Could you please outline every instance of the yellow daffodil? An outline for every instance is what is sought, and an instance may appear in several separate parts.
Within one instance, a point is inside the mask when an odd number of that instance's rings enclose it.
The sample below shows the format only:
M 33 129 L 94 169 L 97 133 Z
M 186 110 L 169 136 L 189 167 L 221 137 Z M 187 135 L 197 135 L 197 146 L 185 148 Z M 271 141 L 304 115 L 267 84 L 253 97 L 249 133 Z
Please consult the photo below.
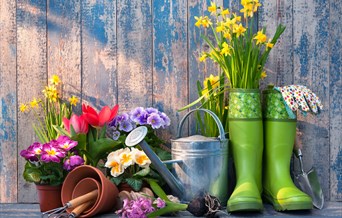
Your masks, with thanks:
M 241 16 L 239 16 L 235 13 L 233 13 L 233 18 L 234 16 L 233 20 L 236 22 L 241 22 Z
M 215 2 L 211 2 L 211 4 L 208 8 L 208 11 L 215 14 L 217 10 L 217 7 Z
M 216 89 L 219 85 L 219 76 L 215 76 L 211 74 L 210 76 L 204 79 L 203 83 L 204 87 L 202 91 L 202 95 L 206 97 L 208 97 L 208 91 L 209 93 L 208 86 L 208 82 L 209 82 L 212 88 L 212 89 Z
M 218 22 L 216 29 L 216 32 L 223 32 L 225 28 L 223 22 Z
M 73 96 L 69 98 L 69 101 L 71 105 L 76 106 L 79 100 L 78 99 L 76 96 Z
M 37 108 L 39 105 L 39 103 L 37 99 L 35 97 L 30 103 L 31 108 Z
M 53 75 L 50 80 L 50 83 L 54 85 L 58 85 L 60 83 L 60 79 L 57 75 Z
M 270 42 L 270 40 L 266 43 L 266 47 L 270 49 L 273 48 L 274 44 Z
M 244 5 L 242 9 L 239 11 L 244 14 L 244 18 L 251 17 L 253 17 L 253 12 L 254 12 L 253 8 L 253 4 L 248 4 Z
M 259 0 L 255 0 L 253 1 L 254 5 L 253 12 L 257 12 L 258 8 L 258 7 L 262 6 L 260 2 L 259 4 Z
M 233 39 L 232 38 L 231 35 L 229 31 L 225 31 L 224 33 L 224 37 L 229 40 Z
M 28 105 L 24 104 L 21 104 L 19 108 L 21 112 L 24 112 L 28 111 L 29 108 Z
M 206 60 L 207 56 L 208 55 L 204 53 L 200 56 L 199 60 L 200 62 L 204 62 Z
M 54 102 L 56 102 L 59 97 L 58 94 L 58 92 L 55 86 L 53 85 L 45 87 L 45 89 L 41 92 L 43 92 L 45 97 L 51 101 Z
M 261 74 L 261 79 L 263 79 L 267 77 L 267 75 L 265 71 L 264 70 Z
M 230 13 L 228 9 L 224 9 L 226 10 L 222 10 L 221 15 L 224 16 L 231 14 Z
M 242 36 L 246 30 L 247 29 L 243 27 L 241 23 L 239 25 L 235 24 L 237 25 L 234 25 L 233 29 L 233 33 L 236 33 L 236 35 L 238 38 L 241 34 Z
M 202 16 L 198 17 L 196 16 L 194 17 L 196 21 L 195 26 L 200 27 L 201 26 L 203 17 Z
M 253 39 L 257 40 L 256 44 L 258 45 L 259 44 L 266 42 L 267 37 L 266 36 L 262 31 L 258 31 L 256 35 Z
M 228 44 L 225 42 L 222 44 L 222 48 L 220 54 L 225 56 L 230 55 L 231 55 L 231 51 Z
M 150 159 L 147 156 L 144 152 L 138 149 L 133 148 L 132 151 L 134 159 L 134 162 L 140 166 L 141 167 L 145 167 L 143 168 L 149 167 L 149 166 L 151 163 Z
M 195 17 L 196 21 L 195 26 L 199 27 L 202 26 L 206 28 L 208 28 L 211 24 L 212 26 L 212 23 L 209 18 L 208 16 L 202 17 L 204 16 L 197 17 L 196 15 Z

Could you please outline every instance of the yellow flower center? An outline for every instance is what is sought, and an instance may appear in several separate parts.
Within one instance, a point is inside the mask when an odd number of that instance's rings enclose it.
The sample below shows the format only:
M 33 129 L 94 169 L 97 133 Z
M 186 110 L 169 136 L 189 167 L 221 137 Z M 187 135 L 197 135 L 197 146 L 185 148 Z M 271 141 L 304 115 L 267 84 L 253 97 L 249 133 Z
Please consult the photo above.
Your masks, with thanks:
M 123 154 L 121 157 L 121 163 L 123 164 L 127 163 L 132 160 L 131 154 Z
M 136 160 L 139 165 L 143 165 L 144 162 L 148 160 L 148 157 L 146 155 L 142 155 L 140 156 L 136 159 Z
M 57 155 L 56 154 L 56 150 L 52 149 L 47 151 L 48 155 L 53 156 Z

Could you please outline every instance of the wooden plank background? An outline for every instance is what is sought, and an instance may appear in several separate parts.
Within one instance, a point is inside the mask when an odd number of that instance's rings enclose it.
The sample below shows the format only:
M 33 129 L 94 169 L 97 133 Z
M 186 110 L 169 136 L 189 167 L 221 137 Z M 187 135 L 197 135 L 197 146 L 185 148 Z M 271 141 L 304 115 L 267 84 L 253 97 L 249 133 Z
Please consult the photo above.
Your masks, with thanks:
M 196 82 L 203 79 L 212 73 L 217 75 L 218 67 L 209 62 L 199 63 L 198 56 L 201 51 L 208 49 L 199 35 L 204 33 L 194 26 L 195 21 L 194 16 L 208 15 L 205 9 L 210 4 L 210 0 L 164 0 L 160 1 L 144 0 L 105 0 L 101 1 L 87 0 L 0 0 L 0 163 L 0 203 L 36 202 L 35 186 L 24 182 L 22 176 L 24 161 L 19 155 L 20 150 L 25 148 L 36 139 L 31 126 L 32 117 L 18 112 L 20 103 L 30 101 L 32 97 L 40 95 L 49 77 L 54 74 L 58 74 L 66 85 L 64 91 L 65 97 L 74 94 L 82 100 L 98 108 L 104 105 L 120 104 L 120 111 L 127 111 L 137 106 L 154 106 L 166 112 L 170 117 L 173 125 L 161 134 L 166 140 L 174 137 L 178 123 L 184 113 L 177 113 L 178 109 L 197 98 Z M 342 81 L 341 76 L 342 4 L 341 0 L 304 0 L 300 1 L 286 0 L 269 1 L 263 0 L 261 9 L 255 19 L 259 27 L 267 26 L 267 34 L 273 34 L 278 24 L 285 24 L 287 29 L 272 52 L 267 63 L 268 76 L 260 85 L 264 87 L 271 82 L 277 85 L 300 84 L 306 85 L 321 97 L 325 110 L 318 116 L 300 116 L 298 126 L 304 134 L 304 143 L 305 165 L 308 170 L 313 165 L 317 170 L 326 200 L 342 201 L 342 121 L 341 115 Z M 219 0 L 218 3 L 228 7 L 238 8 L 239 1 Z M 189 126 L 192 131 L 193 126 L 190 121 Z

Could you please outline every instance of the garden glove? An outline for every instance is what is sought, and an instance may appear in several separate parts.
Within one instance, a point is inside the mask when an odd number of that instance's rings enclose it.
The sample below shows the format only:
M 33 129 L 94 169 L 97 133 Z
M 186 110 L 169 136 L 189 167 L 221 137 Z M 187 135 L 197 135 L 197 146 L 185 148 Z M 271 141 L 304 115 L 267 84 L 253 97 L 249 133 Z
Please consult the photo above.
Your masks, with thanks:
M 273 89 L 280 91 L 282 95 L 283 99 L 286 104 L 288 113 L 291 118 L 295 118 L 295 114 L 293 112 L 298 110 L 304 114 L 305 116 L 307 112 L 313 112 L 311 113 L 317 114 L 323 109 L 323 105 L 319 99 L 311 90 L 304 86 L 300 85 L 288 85 L 290 86 L 276 87 Z

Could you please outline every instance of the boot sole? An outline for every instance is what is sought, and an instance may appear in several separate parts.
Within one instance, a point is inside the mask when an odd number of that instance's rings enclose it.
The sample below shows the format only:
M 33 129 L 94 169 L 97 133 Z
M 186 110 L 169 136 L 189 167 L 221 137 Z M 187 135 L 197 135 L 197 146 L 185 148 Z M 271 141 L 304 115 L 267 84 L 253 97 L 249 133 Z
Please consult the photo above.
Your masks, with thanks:
M 263 205 L 261 203 L 253 202 L 239 202 L 241 203 L 229 204 L 228 202 L 227 208 L 228 212 L 248 211 L 262 211 L 263 209 Z
M 299 202 L 279 203 L 271 197 L 267 196 L 264 195 L 264 199 L 268 202 L 273 205 L 273 206 L 276 211 L 299 210 L 309 210 L 313 208 L 312 202 Z

